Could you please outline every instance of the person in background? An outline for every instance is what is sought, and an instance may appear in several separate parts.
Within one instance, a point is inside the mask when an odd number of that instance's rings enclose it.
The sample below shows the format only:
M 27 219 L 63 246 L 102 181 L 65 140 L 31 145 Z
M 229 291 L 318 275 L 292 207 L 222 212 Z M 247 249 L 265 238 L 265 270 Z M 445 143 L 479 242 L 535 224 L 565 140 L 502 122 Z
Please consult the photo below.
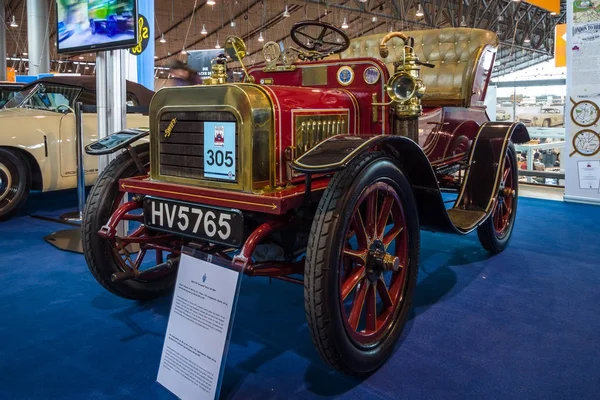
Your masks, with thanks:
M 184 86 L 202 84 L 202 78 L 198 74 L 198 72 L 191 68 L 185 63 L 179 60 L 173 60 L 169 63 L 170 75 L 174 77 L 176 82 L 176 86 Z

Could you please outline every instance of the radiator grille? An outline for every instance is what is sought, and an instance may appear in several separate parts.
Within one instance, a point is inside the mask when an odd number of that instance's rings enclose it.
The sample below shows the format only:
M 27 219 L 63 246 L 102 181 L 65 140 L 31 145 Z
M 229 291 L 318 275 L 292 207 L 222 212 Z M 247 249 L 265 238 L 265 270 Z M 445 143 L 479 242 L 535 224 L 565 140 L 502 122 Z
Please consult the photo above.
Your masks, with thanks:
M 187 178 L 205 179 L 204 174 L 204 122 L 208 121 L 221 122 L 236 122 L 236 118 L 232 113 L 221 111 L 216 112 L 198 111 L 180 111 L 176 112 L 167 112 L 162 115 L 159 122 L 159 169 L 160 175 Z M 238 156 L 237 131 L 236 134 L 236 169 L 239 169 Z

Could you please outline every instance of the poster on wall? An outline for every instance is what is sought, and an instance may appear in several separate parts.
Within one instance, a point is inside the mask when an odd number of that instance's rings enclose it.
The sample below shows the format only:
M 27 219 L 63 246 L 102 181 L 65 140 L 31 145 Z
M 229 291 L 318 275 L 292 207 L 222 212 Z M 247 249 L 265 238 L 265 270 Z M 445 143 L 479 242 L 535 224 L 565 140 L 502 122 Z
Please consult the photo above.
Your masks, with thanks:
M 590 161 L 578 161 L 579 185 L 581 189 L 600 189 L 600 161 L 596 160 Z
M 568 111 L 565 119 L 566 129 L 566 143 L 568 156 L 566 162 L 565 200 L 600 204 L 600 194 L 598 190 L 599 179 L 594 178 L 598 172 L 597 161 L 593 159 L 600 151 L 600 76 L 597 72 L 597 67 L 600 63 L 600 10 L 596 8 L 590 0 L 569 0 L 567 8 L 567 85 Z

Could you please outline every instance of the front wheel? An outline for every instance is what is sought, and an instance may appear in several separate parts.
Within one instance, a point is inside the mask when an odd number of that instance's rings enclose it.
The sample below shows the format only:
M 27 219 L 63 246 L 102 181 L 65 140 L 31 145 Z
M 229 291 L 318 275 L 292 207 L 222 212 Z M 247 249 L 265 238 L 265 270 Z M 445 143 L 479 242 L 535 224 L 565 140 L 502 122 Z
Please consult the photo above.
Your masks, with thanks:
M 516 152 L 513 144 L 511 143 L 506 152 L 502 174 L 497 196 L 494 203 L 492 212 L 485 222 L 478 227 L 477 231 L 480 242 L 485 249 L 491 253 L 496 254 L 504 250 L 507 246 L 511 238 L 517 211 L 518 199 L 518 169 L 517 165 Z
M 27 163 L 17 152 L 0 148 L 0 221 L 7 219 L 18 211 L 25 203 L 31 187 L 31 179 L 29 169 Z
M 419 245 L 419 225 L 416 205 L 409 182 L 393 160 L 380 153 L 370 153 L 356 160 L 332 179 L 321 200 L 313 222 L 306 254 L 305 281 L 305 310 L 313 341 L 322 358 L 334 368 L 351 375 L 366 375 L 377 369 L 389 358 L 402 331 L 411 305 L 411 299 L 418 271 Z
M 119 180 L 141 174 L 130 154 L 123 153 L 110 163 L 100 176 L 89 194 L 84 211 L 82 225 L 82 242 L 84 254 L 88 267 L 98 282 L 112 293 L 125 298 L 139 300 L 151 299 L 166 294 L 172 290 L 176 277 L 176 268 L 168 263 L 172 255 L 169 249 L 179 249 L 182 243 L 177 243 L 169 237 L 160 236 L 146 229 L 142 222 L 142 202 L 135 193 L 119 191 Z M 105 239 L 98 233 L 122 205 L 129 204 L 127 213 L 119 213 L 122 223 L 114 240 Z M 149 144 L 143 144 L 135 148 L 142 164 L 149 165 Z M 115 279 L 116 276 L 137 270 L 137 275 L 128 279 Z M 165 268 L 156 268 L 164 264 Z M 160 242 L 160 246 L 152 245 Z

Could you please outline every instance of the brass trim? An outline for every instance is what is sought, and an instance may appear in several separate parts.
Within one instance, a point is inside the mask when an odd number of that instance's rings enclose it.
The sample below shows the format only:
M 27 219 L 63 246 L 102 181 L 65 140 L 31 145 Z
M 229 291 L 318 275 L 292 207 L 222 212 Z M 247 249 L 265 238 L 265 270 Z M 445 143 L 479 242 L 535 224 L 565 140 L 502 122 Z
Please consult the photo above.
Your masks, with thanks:
M 343 86 L 348 86 L 353 83 L 356 74 L 355 73 L 352 67 L 351 67 L 347 65 L 342 65 L 336 72 L 336 78 L 339 84 Z M 347 82 L 342 82 L 340 78 L 340 73 L 343 71 L 349 71 L 350 75 L 350 80 Z
M 316 66 L 306 67 L 302 68 L 302 86 L 324 86 L 328 85 L 328 79 L 327 74 L 328 70 L 327 66 Z
M 247 83 L 207 86 L 174 87 L 161 89 L 155 95 L 150 109 L 151 143 L 150 155 L 151 159 L 151 165 L 159 166 L 159 151 L 160 119 L 165 112 L 208 111 L 223 111 L 230 112 L 236 117 L 236 139 L 238 148 L 237 177 L 237 182 L 231 182 L 206 179 L 165 176 L 161 175 L 159 168 L 151 168 L 151 179 L 161 181 L 185 184 L 193 186 L 250 192 L 266 188 L 273 187 L 276 179 L 274 169 L 274 105 L 271 97 L 261 86 Z M 258 168 L 267 168 L 261 172 L 255 168 L 253 143 L 260 138 L 260 142 L 268 146 L 269 158 L 268 165 L 261 164 Z M 254 176 L 255 172 L 269 178 L 264 188 L 255 188 Z M 257 115 L 262 117 L 259 121 Z

